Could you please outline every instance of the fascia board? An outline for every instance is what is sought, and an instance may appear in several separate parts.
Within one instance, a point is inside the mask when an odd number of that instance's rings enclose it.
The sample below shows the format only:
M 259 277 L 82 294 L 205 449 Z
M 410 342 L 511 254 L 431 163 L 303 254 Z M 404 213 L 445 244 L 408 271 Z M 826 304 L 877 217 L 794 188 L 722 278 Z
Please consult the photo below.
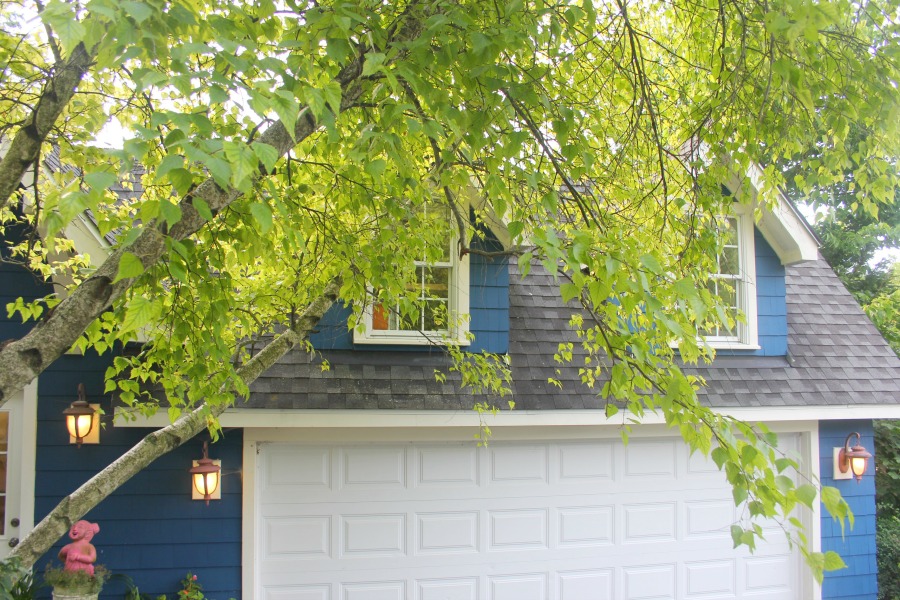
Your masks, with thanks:
M 418 411 L 384 410 L 327 410 L 228 409 L 219 419 L 221 427 L 266 428 L 417 428 L 423 427 L 438 428 L 479 427 L 486 425 L 491 428 L 509 427 L 600 426 L 620 427 L 624 425 L 665 425 L 665 417 L 656 413 L 648 413 L 638 422 L 626 411 L 607 419 L 603 410 L 502 411 L 495 415 L 477 413 L 473 410 L 440 410 Z M 848 419 L 900 418 L 900 405 L 824 405 L 819 406 L 771 407 L 713 407 L 714 412 L 749 422 L 784 423 Z M 167 415 L 162 411 L 152 417 L 126 421 L 120 417 L 114 420 L 115 427 L 163 427 L 169 424 Z
M 772 247 L 783 265 L 789 265 L 818 259 L 818 242 L 805 220 L 797 212 L 786 196 L 781 191 L 776 191 L 774 201 L 760 198 L 761 183 L 763 176 L 762 170 L 756 165 L 751 165 L 744 177 L 734 174 L 728 184 L 737 200 L 759 210 L 757 226 L 765 239 Z

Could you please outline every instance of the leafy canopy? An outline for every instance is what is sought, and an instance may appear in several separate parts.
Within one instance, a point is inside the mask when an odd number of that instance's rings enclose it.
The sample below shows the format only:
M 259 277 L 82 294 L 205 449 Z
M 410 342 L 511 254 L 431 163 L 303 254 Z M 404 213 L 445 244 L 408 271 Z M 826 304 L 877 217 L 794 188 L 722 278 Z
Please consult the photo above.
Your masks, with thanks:
M 753 546 L 763 530 L 754 517 L 780 518 L 818 572 L 839 565 L 837 557 L 810 554 L 793 509 L 815 502 L 816 488 L 789 476 L 798 463 L 777 453 L 772 432 L 719 416 L 697 403 L 696 390 L 703 382 L 686 376 L 674 362 L 676 351 L 689 361 L 711 358 L 696 333 L 729 318 L 703 285 L 717 251 L 714 222 L 730 210 L 720 186 L 760 163 L 762 202 L 784 182 L 779 160 L 801 160 L 796 182 L 803 191 L 854 168 L 859 206 L 873 210 L 893 199 L 898 122 L 896 0 L 858 3 L 843 0 L 642 1 L 413 0 L 402 3 L 339 0 L 224 3 L 195 0 L 100 0 L 36 3 L 4 0 L 0 26 L 0 131 L 16 155 L 18 141 L 39 138 L 42 155 L 67 168 L 53 170 L 23 151 L 20 161 L 40 183 L 18 196 L 1 196 L 4 223 L 26 220 L 43 234 L 17 249 L 19 259 L 84 290 L 102 274 L 112 308 L 84 327 L 77 346 L 116 353 L 107 384 L 140 409 L 155 410 L 158 401 L 140 395 L 145 382 L 161 385 L 172 418 L 188 407 L 225 405 L 248 390 L 235 371 L 265 335 L 289 323 L 337 277 L 355 322 L 372 294 L 411 313 L 412 260 L 437 246 L 437 232 L 420 217 L 424 202 L 447 202 L 463 240 L 470 241 L 483 222 L 503 222 L 525 273 L 534 259 L 559 276 L 562 296 L 582 303 L 587 316 L 572 319 L 582 348 L 561 347 L 557 360 L 583 359 L 583 383 L 595 386 L 610 415 L 625 407 L 633 419 L 658 410 L 694 449 L 710 455 L 725 473 L 748 519 L 733 528 L 734 543 Z M 66 229 L 86 208 L 118 245 L 110 275 L 73 253 Z M 81 66 L 74 94 L 46 128 L 39 109 L 72 88 L 48 83 Z M 100 149 L 94 142 L 109 121 L 129 132 L 120 149 Z M 846 505 L 827 487 L 821 497 L 838 518 L 847 516 Z M 852 126 L 867 131 L 866 143 L 849 149 L 844 142 Z M 112 350 L 136 340 L 146 341 L 135 356 Z M 25 317 L 48 318 L 42 307 L 17 306 Z M 122 180 L 131 194 L 110 192 Z M 821 149 L 815 159 L 803 155 L 811 146 Z

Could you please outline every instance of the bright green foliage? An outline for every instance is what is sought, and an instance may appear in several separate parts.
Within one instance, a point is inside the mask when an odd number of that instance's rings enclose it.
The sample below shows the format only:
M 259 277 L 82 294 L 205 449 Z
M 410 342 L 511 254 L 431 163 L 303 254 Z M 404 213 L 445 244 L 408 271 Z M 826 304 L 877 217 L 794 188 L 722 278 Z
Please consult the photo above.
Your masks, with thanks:
M 900 422 L 893 420 L 880 420 L 875 422 L 876 483 L 877 495 L 877 503 L 879 522 L 884 518 L 900 518 Z
M 896 353 L 900 354 L 900 288 L 887 295 L 880 295 L 872 299 L 870 303 L 864 307 L 867 314 L 872 321 L 891 346 Z M 894 269 L 895 273 L 897 269 L 895 265 Z
M 695 451 L 713 455 L 747 516 L 733 531 L 735 542 L 753 547 L 761 533 L 760 518 L 777 518 L 806 554 L 808 547 L 793 510 L 814 503 L 814 484 L 794 484 L 795 461 L 778 453 L 772 432 L 714 414 L 696 400 L 701 380 L 685 376 L 674 360 L 677 352 L 689 362 L 712 358 L 696 334 L 728 318 L 704 285 L 716 254 L 715 222 L 730 210 L 721 183 L 743 178 L 753 162 L 763 166 L 763 193 L 785 183 L 776 163 L 821 145 L 819 157 L 806 160 L 796 183 L 804 190 L 836 178 L 849 166 L 857 172 L 857 204 L 872 209 L 891 200 L 898 175 L 887 165 L 898 149 L 897 0 L 857 4 L 841 0 L 615 2 L 428 0 L 393 3 L 341 0 L 233 3 L 192 0 L 91 0 L 81 4 L 53 0 L 46 4 L 4 0 L 0 33 L 0 133 L 12 136 L 41 95 L 49 67 L 83 45 L 96 61 L 48 139 L 73 171 L 42 174 L 40 189 L 21 198 L 28 209 L 22 217 L 51 240 L 22 250 L 29 263 L 45 262 L 78 284 L 87 268 L 75 259 L 55 263 L 56 236 L 85 208 L 126 247 L 151 227 L 162 235 L 178 230 L 189 208 L 208 222 L 188 239 L 168 238 L 164 260 L 145 265 L 136 250 L 121 261 L 117 278 L 136 281 L 111 310 L 87 328 L 79 345 L 105 351 L 131 341 L 147 341 L 137 355 L 116 355 L 107 383 L 138 410 L 155 411 L 158 400 L 141 395 L 145 382 L 161 385 L 170 416 L 203 402 L 216 406 L 248 391 L 234 369 L 272 331 L 291 322 L 333 277 L 342 276 L 342 299 L 354 308 L 353 327 L 372 296 L 414 318 L 413 259 L 433 256 L 441 234 L 422 217 L 425 202 L 446 202 L 463 241 L 470 240 L 482 223 L 504 222 L 525 273 L 533 257 L 560 278 L 563 296 L 583 305 L 586 317 L 572 318 L 581 345 L 559 349 L 558 361 L 578 360 L 584 383 L 595 389 L 608 414 L 626 408 L 628 423 L 658 411 Z M 286 155 L 258 139 L 277 122 L 292 134 L 305 122 L 317 127 Z M 458 367 L 464 377 L 500 391 L 505 375 L 477 378 L 497 361 L 465 356 Z M 143 196 L 122 204 L 106 188 L 112 181 L 130 178 L 135 164 L 142 165 Z M 208 176 L 234 199 L 215 212 L 191 193 Z M 91 145 L 110 117 L 130 132 L 121 149 L 107 150 Z M 853 123 L 873 133 L 851 152 L 842 142 Z M 831 556 L 809 556 L 818 574 L 837 563 Z M 843 517 L 841 500 L 831 499 L 828 506 Z
M 891 514 L 883 517 L 879 514 L 876 532 L 878 551 L 877 555 L 878 571 L 878 600 L 893 600 L 900 597 L 900 519 L 897 515 Z

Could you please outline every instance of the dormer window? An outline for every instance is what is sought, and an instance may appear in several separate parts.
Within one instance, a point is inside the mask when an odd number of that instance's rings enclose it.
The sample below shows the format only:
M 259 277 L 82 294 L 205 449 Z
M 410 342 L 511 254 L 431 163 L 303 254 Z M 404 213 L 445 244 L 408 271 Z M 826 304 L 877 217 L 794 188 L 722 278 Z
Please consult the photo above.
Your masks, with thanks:
M 718 224 L 718 233 L 721 245 L 716 263 L 717 271 L 711 275 L 708 284 L 710 292 L 719 298 L 729 323 L 721 323 L 700 332 L 706 343 L 718 349 L 758 349 L 758 344 L 754 231 L 752 211 L 746 206 L 735 204 L 733 215 L 721 219 Z
M 364 344 L 419 345 L 438 345 L 450 342 L 467 344 L 469 297 L 469 255 L 459 256 L 458 233 L 451 223 L 451 216 L 446 206 L 434 202 L 425 206 L 427 222 L 432 223 L 435 231 L 442 230 L 446 232 L 443 242 L 439 247 L 427 248 L 425 254 L 418 260 L 414 261 L 416 279 L 407 286 L 409 294 L 404 300 L 406 305 L 397 302 L 392 305 L 376 302 L 367 307 L 363 316 L 363 331 L 354 332 L 354 342 Z

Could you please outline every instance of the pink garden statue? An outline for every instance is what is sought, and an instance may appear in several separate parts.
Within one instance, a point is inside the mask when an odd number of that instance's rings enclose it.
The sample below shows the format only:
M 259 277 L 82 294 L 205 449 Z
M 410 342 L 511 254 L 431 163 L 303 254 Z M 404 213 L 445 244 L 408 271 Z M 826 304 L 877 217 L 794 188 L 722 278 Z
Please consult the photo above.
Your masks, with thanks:
M 83 571 L 92 576 L 94 575 L 94 563 L 97 557 L 95 548 L 90 542 L 94 535 L 99 532 L 99 525 L 85 520 L 80 520 L 73 524 L 68 535 L 74 541 L 62 547 L 58 557 L 64 564 L 64 571 Z

